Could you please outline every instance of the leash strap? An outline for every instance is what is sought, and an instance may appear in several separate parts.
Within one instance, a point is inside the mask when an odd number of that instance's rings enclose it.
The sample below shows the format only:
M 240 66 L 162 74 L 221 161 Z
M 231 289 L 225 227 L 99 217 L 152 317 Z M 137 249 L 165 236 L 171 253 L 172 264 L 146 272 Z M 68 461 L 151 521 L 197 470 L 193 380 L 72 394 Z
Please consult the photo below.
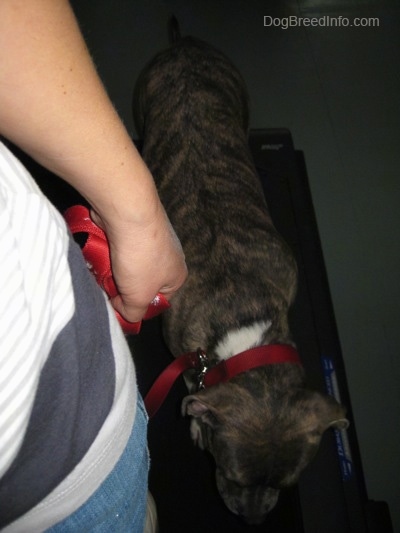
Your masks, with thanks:
M 77 205 L 71 207 L 65 211 L 64 216 L 72 234 L 79 233 L 84 233 L 88 235 L 86 242 L 82 250 L 82 252 L 88 267 L 95 277 L 97 282 L 104 290 L 110 298 L 115 297 L 118 293 L 117 288 L 112 275 L 109 249 L 106 235 L 103 230 L 92 221 L 88 207 Z M 146 320 L 154 317 L 170 307 L 168 300 L 159 292 L 150 304 L 148 310 L 143 318 Z M 141 321 L 137 322 L 129 322 L 122 317 L 116 310 L 115 312 L 123 331 L 127 334 L 135 334 L 139 333 L 141 326 Z
M 151 419 L 157 412 L 161 406 L 178 377 L 184 372 L 189 369 L 197 369 L 199 365 L 197 354 L 197 352 L 190 352 L 179 357 L 172 362 L 158 377 L 147 394 L 144 401 L 147 412 Z
M 248 370 L 267 365 L 285 363 L 302 364 L 296 349 L 286 343 L 260 346 L 247 350 L 219 363 L 211 368 L 207 368 L 207 359 L 205 353 L 199 349 L 195 352 L 186 353 L 174 360 L 158 377 L 149 391 L 145 398 L 145 406 L 150 418 L 154 416 L 161 406 L 176 380 L 182 373 L 189 369 L 194 369 L 198 371 L 200 388 L 213 386 L 219 383 L 223 383 Z

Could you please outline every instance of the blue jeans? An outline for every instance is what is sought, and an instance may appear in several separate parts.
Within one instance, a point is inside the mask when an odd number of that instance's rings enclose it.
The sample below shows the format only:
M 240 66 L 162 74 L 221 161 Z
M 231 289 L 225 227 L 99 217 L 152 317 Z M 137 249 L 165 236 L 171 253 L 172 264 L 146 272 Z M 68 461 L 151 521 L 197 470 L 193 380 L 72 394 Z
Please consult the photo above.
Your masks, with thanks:
M 74 513 L 64 520 L 47 530 L 48 533 L 143 533 L 147 502 L 149 461 L 147 446 L 147 416 L 139 393 L 135 420 L 129 441 L 122 455 L 113 470 L 89 500 Z

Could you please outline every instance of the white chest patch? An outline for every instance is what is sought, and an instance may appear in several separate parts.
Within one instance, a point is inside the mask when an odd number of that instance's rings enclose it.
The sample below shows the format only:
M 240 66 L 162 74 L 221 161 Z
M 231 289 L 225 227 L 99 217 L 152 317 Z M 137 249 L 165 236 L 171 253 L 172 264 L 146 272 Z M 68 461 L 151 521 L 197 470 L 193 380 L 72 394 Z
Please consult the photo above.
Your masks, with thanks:
M 270 321 L 260 321 L 249 326 L 228 332 L 224 339 L 218 344 L 215 351 L 219 358 L 219 359 L 224 360 L 244 351 L 257 346 L 260 345 L 266 333 L 271 326 L 272 322 Z

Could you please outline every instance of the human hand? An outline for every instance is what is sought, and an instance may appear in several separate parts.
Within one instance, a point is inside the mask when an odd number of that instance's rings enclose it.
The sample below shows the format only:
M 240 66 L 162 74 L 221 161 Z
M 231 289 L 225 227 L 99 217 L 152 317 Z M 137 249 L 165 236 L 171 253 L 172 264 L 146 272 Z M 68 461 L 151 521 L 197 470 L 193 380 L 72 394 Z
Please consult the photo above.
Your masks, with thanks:
M 186 279 L 186 268 L 182 251 L 158 198 L 153 179 L 136 149 L 129 134 L 113 106 L 98 75 L 69 2 L 65 1 L 44 0 L 20 2 L 2 0 L 0 6 L 0 70 L 6 83 L 0 83 L 0 133 L 20 147 L 39 163 L 74 187 L 96 211 L 95 222 L 103 228 L 110 244 L 111 266 L 120 295 L 111 300 L 115 308 L 129 321 L 139 321 L 158 291 L 170 299 Z
M 137 322 L 141 320 L 146 312 L 150 303 L 158 292 L 170 300 L 186 279 L 187 271 L 183 252 L 178 239 L 160 203 L 156 215 L 152 221 L 142 225 L 126 221 L 113 221 L 108 225 L 93 209 L 91 213 L 92 220 L 105 231 L 109 243 L 111 266 L 114 280 L 117 286 L 118 294 L 111 299 L 112 306 L 129 322 Z

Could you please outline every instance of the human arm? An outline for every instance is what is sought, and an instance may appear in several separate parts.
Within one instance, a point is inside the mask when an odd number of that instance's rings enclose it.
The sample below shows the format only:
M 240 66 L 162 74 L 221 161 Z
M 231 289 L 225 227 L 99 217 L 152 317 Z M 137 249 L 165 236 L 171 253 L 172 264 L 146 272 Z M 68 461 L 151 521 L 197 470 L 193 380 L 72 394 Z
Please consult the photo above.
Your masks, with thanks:
M 0 0 L 0 133 L 18 145 L 40 163 L 75 187 L 88 201 L 95 212 L 95 219 L 105 230 L 109 243 L 113 273 L 121 296 L 115 298 L 112 303 L 124 317 L 131 321 L 139 320 L 157 292 L 161 292 L 169 299 L 185 280 L 186 268 L 182 251 L 159 200 L 151 174 L 136 150 L 126 130 L 114 109 L 99 79 L 69 4 L 66 0 Z

